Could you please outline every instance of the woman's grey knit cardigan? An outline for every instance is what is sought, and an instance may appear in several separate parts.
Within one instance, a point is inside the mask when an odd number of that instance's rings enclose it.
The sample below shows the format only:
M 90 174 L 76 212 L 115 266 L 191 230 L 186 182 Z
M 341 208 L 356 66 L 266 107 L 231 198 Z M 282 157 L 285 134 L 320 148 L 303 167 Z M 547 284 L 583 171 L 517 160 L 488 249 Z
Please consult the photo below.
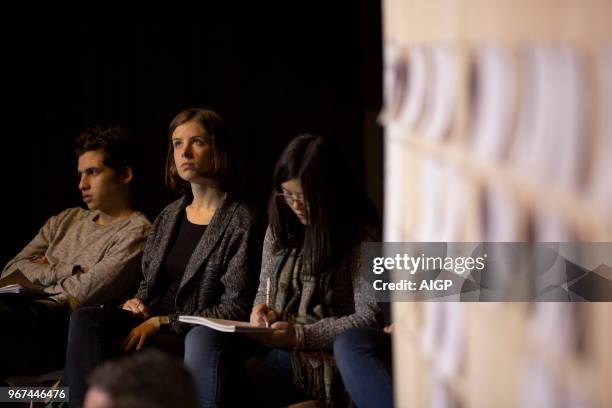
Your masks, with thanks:
M 175 313 L 170 316 L 170 331 L 181 334 L 185 333 L 191 326 L 178 322 L 178 316 L 182 314 L 237 320 L 247 320 L 252 306 L 257 284 L 261 259 L 262 235 L 259 223 L 253 211 L 243 203 L 236 200 L 228 193 L 217 210 L 188 262 L 175 299 Z M 152 299 L 154 286 L 162 268 L 163 262 L 168 251 L 173 231 L 190 200 L 187 195 L 165 207 L 155 221 L 144 248 L 142 259 L 143 278 L 136 296 L 148 305 L 159 299 Z

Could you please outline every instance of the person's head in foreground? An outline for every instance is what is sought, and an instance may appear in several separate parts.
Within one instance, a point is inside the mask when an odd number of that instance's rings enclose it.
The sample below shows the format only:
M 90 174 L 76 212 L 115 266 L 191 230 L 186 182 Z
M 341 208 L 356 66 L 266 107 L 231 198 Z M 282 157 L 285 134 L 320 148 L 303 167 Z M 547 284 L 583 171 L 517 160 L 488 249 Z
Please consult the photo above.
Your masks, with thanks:
M 190 374 L 180 361 L 155 350 L 151 349 L 106 362 L 98 367 L 89 378 L 90 386 L 85 399 L 85 408 L 196 408 L 197 404 L 195 387 Z

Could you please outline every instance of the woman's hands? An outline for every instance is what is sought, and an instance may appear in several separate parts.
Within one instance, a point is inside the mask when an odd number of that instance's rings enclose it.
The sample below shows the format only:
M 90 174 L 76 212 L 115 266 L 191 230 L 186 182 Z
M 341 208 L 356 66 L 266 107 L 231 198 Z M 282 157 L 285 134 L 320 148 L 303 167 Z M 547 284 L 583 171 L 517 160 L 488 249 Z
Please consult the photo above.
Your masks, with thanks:
M 128 336 L 121 342 L 120 347 L 123 351 L 128 351 L 135 346 L 136 350 L 140 350 L 144 344 L 145 340 L 160 331 L 161 324 L 160 317 L 150 317 L 150 310 L 139 298 L 132 298 L 125 302 L 121 307 L 124 310 L 131 312 L 136 317 L 145 320 L 143 323 L 132 329 Z
M 250 324 L 261 327 L 268 327 L 278 319 L 277 313 L 273 309 L 269 308 L 266 304 L 259 304 L 253 307 L 250 317 Z
M 157 317 L 152 317 L 142 323 L 138 326 L 132 329 L 128 336 L 124 339 L 120 346 L 123 351 L 129 351 L 135 345 L 135 349 L 140 350 L 144 344 L 146 339 L 159 332 L 161 325 L 160 316 L 155 316 Z
M 294 328 L 292 324 L 285 321 L 277 321 L 278 317 L 276 312 L 265 304 L 260 304 L 253 307 L 250 317 L 250 324 L 262 327 L 271 327 L 275 331 L 268 333 L 249 333 L 247 335 L 259 343 L 268 347 L 275 348 L 290 348 L 295 347 L 296 341 L 296 337 Z
M 136 317 L 141 318 L 144 320 L 148 319 L 150 316 L 150 310 L 139 298 L 133 298 L 126 301 L 121 307 L 123 309 L 129 311 Z
M 293 324 L 285 321 L 278 321 L 269 326 L 275 331 L 268 333 L 248 333 L 247 335 L 262 345 L 272 348 L 293 348 L 296 344 L 296 336 Z

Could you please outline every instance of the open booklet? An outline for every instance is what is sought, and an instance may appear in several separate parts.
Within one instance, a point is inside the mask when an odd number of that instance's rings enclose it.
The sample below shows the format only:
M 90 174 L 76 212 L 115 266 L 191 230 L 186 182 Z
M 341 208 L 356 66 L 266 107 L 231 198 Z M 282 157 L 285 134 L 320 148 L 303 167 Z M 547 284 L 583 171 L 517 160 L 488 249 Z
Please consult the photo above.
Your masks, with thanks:
M 17 295 L 21 297 L 40 299 L 49 297 L 52 294 L 44 292 L 44 287 L 33 283 L 26 278 L 21 271 L 17 270 L 4 278 L 0 279 L 0 295 L 5 294 Z
M 196 316 L 180 315 L 178 320 L 183 323 L 203 325 L 218 331 L 225 332 L 250 333 L 266 333 L 273 332 L 274 329 L 252 325 L 248 322 L 211 318 L 207 318 Z

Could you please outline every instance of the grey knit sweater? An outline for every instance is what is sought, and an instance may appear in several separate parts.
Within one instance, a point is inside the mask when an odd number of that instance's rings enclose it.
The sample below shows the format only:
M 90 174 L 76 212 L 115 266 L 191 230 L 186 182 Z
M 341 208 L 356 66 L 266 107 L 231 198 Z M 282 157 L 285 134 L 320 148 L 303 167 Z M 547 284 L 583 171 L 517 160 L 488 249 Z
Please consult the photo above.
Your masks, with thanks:
M 333 294 L 333 304 L 334 316 L 326 317 L 314 323 L 303 326 L 304 339 L 302 344 L 298 344 L 297 348 L 312 350 L 330 349 L 336 336 L 349 328 L 368 327 L 376 327 L 379 310 L 373 289 L 362 275 L 360 270 L 361 254 L 361 249 L 358 245 L 341 265 L 334 271 Z M 266 303 L 267 278 L 271 283 L 270 299 L 275 299 L 276 295 L 277 279 L 275 272 L 278 256 L 273 252 L 274 242 L 272 231 L 269 227 L 265 236 L 263 248 L 262 263 L 259 286 L 255 300 L 254 305 Z
M 191 327 L 177 321 L 179 314 L 247 321 L 257 285 L 257 276 L 260 265 L 262 230 L 253 211 L 247 206 L 227 194 L 214 215 L 188 262 L 175 299 L 175 313 L 170 316 L 170 331 L 177 333 L 184 333 Z M 159 293 L 155 285 L 161 271 L 164 259 L 169 249 L 172 234 L 182 213 L 191 200 L 186 195 L 166 207 L 156 219 L 144 249 L 142 261 L 143 278 L 136 296 L 148 306 L 160 300 L 153 298 L 155 293 Z
M 73 309 L 79 306 L 105 303 L 114 300 L 131 281 L 133 287 L 136 283 L 135 269 L 130 269 L 129 265 L 138 258 L 144 245 L 150 224 L 142 213 L 134 212 L 128 217 L 104 226 L 96 224 L 97 211 L 91 211 L 80 208 L 70 208 L 49 219 L 32 240 L 17 256 L 7 263 L 2 272 L 3 277 L 19 269 L 32 283 L 43 285 L 48 293 L 57 294 L 51 298 Z M 48 264 L 39 264 L 31 261 L 44 255 L 48 260 Z

